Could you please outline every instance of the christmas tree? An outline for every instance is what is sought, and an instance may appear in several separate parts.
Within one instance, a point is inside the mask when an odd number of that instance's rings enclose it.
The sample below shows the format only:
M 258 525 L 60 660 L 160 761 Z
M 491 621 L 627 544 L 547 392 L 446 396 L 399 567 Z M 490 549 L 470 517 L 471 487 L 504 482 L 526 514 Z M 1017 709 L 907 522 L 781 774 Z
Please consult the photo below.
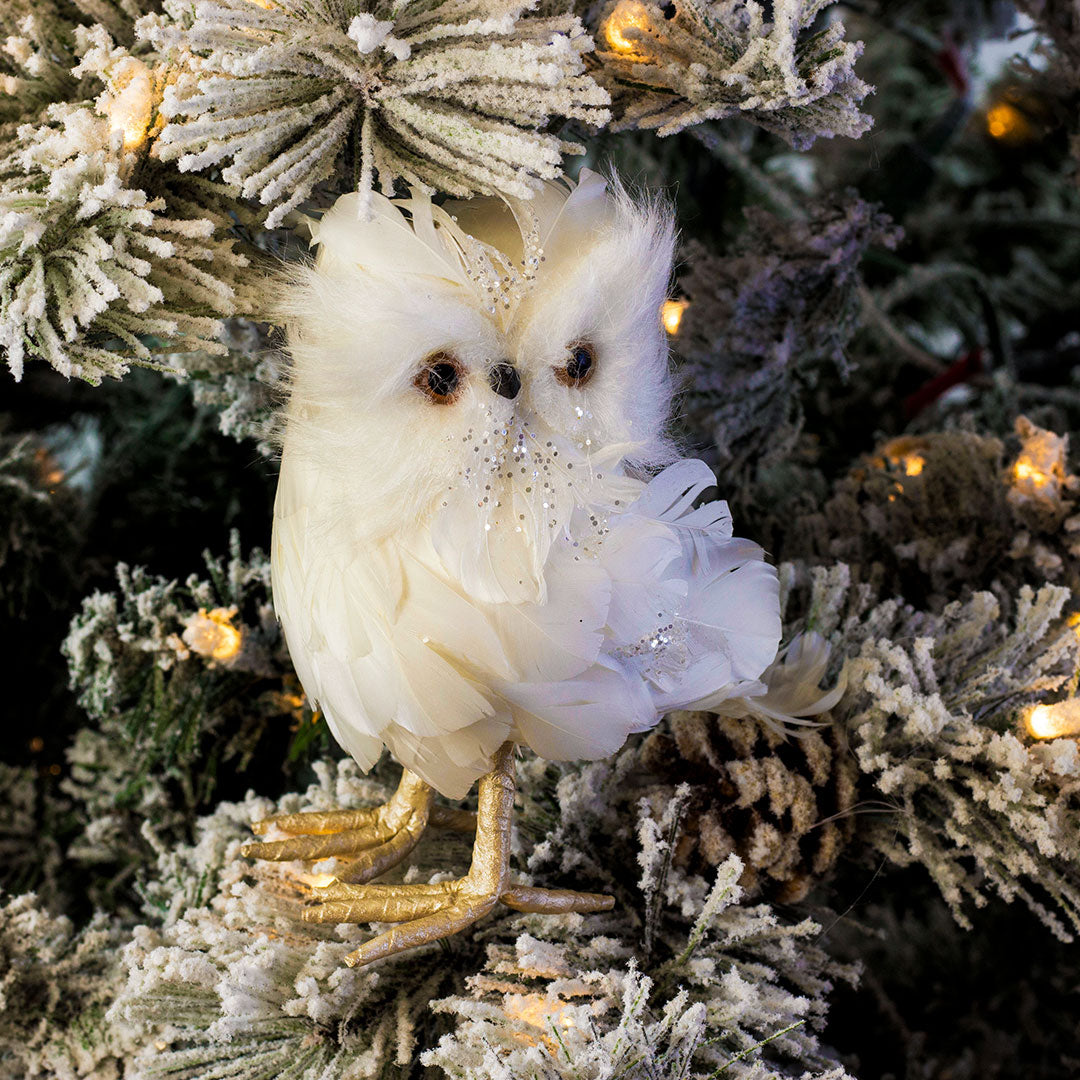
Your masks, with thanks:
M 1080 969 L 1080 479 L 1073 436 L 1080 410 L 1080 10 L 1068 0 L 715 0 L 504 3 L 500 0 L 8 0 L 0 10 L 0 494 L 0 631 L 8 722 L 0 768 L 0 1069 L 11 1080 L 466 1078 L 470 1080 L 703 1080 L 1074 1077 L 1080 1072 L 1074 1020 Z M 516 880 L 614 896 L 611 910 L 541 914 L 499 906 L 463 933 L 360 967 L 347 966 L 372 924 L 303 920 L 339 868 L 329 860 L 253 861 L 252 824 L 275 815 L 371 807 L 389 798 L 400 770 L 387 754 L 365 775 L 307 695 L 275 611 L 268 555 L 289 358 L 280 296 L 310 262 L 309 241 L 343 195 L 364 221 L 396 196 L 457 223 L 475 195 L 527 207 L 587 169 L 619 177 L 640 199 L 669 199 L 680 230 L 675 273 L 661 310 L 677 391 L 670 445 L 706 461 L 742 535 L 762 544 L 779 573 L 783 641 L 755 696 L 670 713 L 602 760 L 558 762 L 521 754 L 510 857 Z M 384 880 L 437 887 L 467 865 L 477 800 L 433 802 L 434 833 Z

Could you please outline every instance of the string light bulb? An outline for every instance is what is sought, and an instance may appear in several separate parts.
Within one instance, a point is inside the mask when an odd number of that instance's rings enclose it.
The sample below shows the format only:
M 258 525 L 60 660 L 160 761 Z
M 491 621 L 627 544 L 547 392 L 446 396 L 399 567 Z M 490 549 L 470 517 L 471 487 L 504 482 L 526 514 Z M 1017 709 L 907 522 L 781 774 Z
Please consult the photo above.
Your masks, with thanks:
M 539 1036 L 553 1053 L 556 1049 L 555 1042 L 548 1033 L 553 1029 L 569 1030 L 575 1027 L 574 1017 L 566 1010 L 565 1002 L 557 1000 L 553 1001 L 539 994 L 515 994 L 506 997 L 503 1010 L 510 1019 L 521 1021 L 543 1033 Z M 524 1032 L 518 1032 L 518 1039 L 530 1045 L 537 1045 L 537 1039 Z
M 1020 133 L 1021 129 L 1026 128 L 1026 121 L 1019 109 L 1007 102 L 999 102 L 989 109 L 986 116 L 987 131 L 993 138 L 1001 140 L 1008 139 Z
M 984 120 L 986 133 L 995 141 L 1006 146 L 1019 147 L 1035 141 L 1045 130 L 1045 108 L 1037 98 L 1029 93 L 1021 93 L 1017 87 L 1007 90 L 1004 97 L 992 103 L 986 111 Z
M 638 0 L 619 0 L 603 25 L 604 38 L 613 51 L 625 55 L 639 53 L 640 40 L 639 35 L 647 33 L 653 27 L 648 8 Z M 627 31 L 638 31 L 633 37 L 627 36 Z
M 237 608 L 230 608 L 200 609 L 198 613 L 187 618 L 182 636 L 183 642 L 193 651 L 203 656 L 219 661 L 230 661 L 240 652 L 242 641 L 242 632 L 231 624 L 237 612 Z
M 1040 469 L 1030 461 L 1020 458 L 1014 465 L 1013 473 L 1016 480 L 1029 482 L 1036 491 L 1045 487 L 1052 481 L 1052 474 Z
M 1028 714 L 1026 724 L 1028 731 L 1037 739 L 1051 739 L 1080 734 L 1080 698 L 1071 698 L 1052 704 L 1041 704 L 1034 706 Z
M 925 453 L 928 444 L 925 439 L 915 436 L 900 436 L 887 443 L 882 449 L 882 456 L 875 459 L 874 463 L 878 468 L 895 470 L 907 478 L 921 475 L 926 468 L 927 460 Z M 898 492 L 903 492 L 903 486 L 899 482 L 896 486 Z M 890 501 L 894 501 L 896 495 L 889 495 Z
M 1011 466 L 1009 478 L 1010 485 L 1009 498 L 1016 503 L 1043 507 L 1049 510 L 1064 510 L 1067 505 L 1066 498 L 1068 493 L 1076 488 L 1076 481 L 1067 475 L 1067 437 L 1040 428 L 1021 416 L 1016 423 L 1016 430 L 1021 439 L 1020 452 Z
M 109 87 L 98 100 L 98 106 L 108 119 L 110 132 L 123 134 L 123 150 L 130 152 L 141 148 L 148 138 L 153 119 L 155 99 L 155 79 L 152 71 L 143 61 L 131 56 L 124 58 L 111 69 L 109 76 Z
M 689 301 L 683 298 L 665 300 L 661 308 L 661 320 L 666 331 L 671 337 L 678 334 L 683 316 L 689 305 Z

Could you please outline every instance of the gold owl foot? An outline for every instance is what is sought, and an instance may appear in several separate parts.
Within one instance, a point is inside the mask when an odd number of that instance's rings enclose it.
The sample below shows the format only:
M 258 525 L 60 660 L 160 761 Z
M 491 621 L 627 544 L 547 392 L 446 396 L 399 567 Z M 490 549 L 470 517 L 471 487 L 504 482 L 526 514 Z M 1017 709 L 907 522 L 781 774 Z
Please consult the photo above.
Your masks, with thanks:
M 245 845 L 242 849 L 243 856 L 273 861 L 316 860 L 334 857 L 351 860 L 336 875 L 338 881 L 349 883 L 367 882 L 401 862 L 412 850 L 429 824 L 469 832 L 475 828 L 475 814 L 433 805 L 432 789 L 414 774 L 405 769 L 396 792 L 385 804 L 371 808 L 279 815 L 254 823 L 251 829 L 260 836 L 274 829 L 295 835 L 287 839 Z
M 338 881 L 315 891 L 320 902 L 303 910 L 303 919 L 313 922 L 397 922 L 402 924 L 369 940 L 345 959 L 350 966 L 357 966 L 458 933 L 490 912 L 499 901 L 518 911 L 554 914 L 611 910 L 615 902 L 612 896 L 512 885 L 508 882 L 511 828 L 515 786 L 512 744 L 506 743 L 497 753 L 492 772 L 481 778 L 473 858 L 468 875 L 457 880 L 432 884 L 365 885 Z

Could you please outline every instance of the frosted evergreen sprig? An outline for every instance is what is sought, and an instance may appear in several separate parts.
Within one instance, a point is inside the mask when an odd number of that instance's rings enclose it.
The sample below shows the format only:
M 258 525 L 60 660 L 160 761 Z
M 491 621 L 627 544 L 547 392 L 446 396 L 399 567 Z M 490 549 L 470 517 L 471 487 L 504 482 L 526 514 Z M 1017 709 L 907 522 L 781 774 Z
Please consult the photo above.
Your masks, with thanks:
M 814 570 L 807 619 L 832 637 L 837 653 L 847 656 L 848 691 L 833 715 L 847 730 L 851 747 L 874 796 L 896 811 L 868 816 L 860 838 L 897 865 L 922 864 L 940 889 L 958 923 L 970 927 L 969 905 L 985 906 L 991 894 L 1025 903 L 1061 940 L 1071 941 L 1080 927 L 1080 748 L 1072 737 L 1035 740 L 1024 724 L 1032 704 L 1075 693 L 1080 669 L 1080 637 L 1062 614 L 1070 591 L 1054 586 L 1019 589 L 1007 618 L 998 599 L 985 591 L 947 605 L 941 613 L 915 611 L 898 600 L 876 603 L 867 587 L 852 586 L 848 568 L 841 566 Z
M 104 376 L 121 377 L 132 365 L 165 366 L 155 353 L 195 350 L 216 354 L 227 351 L 218 340 L 223 316 L 233 314 L 246 291 L 238 278 L 249 263 L 225 233 L 232 225 L 225 187 L 204 180 L 172 185 L 151 162 L 134 174 L 107 150 L 74 145 L 70 156 L 42 160 L 23 176 L 10 178 L 0 191 L 0 347 L 15 378 L 21 378 L 26 360 L 43 360 L 66 376 L 76 376 L 96 385 Z M 105 121 L 75 106 L 64 118 L 64 136 L 98 131 L 102 144 L 109 144 Z M 61 132 L 44 128 L 32 136 L 40 146 Z M 147 192 L 169 188 L 168 199 Z
M 12 893 L 21 892 L 30 887 L 38 887 L 52 896 L 57 896 L 56 879 L 63 860 L 62 848 L 56 837 L 61 828 L 61 821 L 70 808 L 50 791 L 39 791 L 41 783 L 37 768 L 30 766 L 21 767 L 0 763 L 0 888 Z
M 462 1080 L 575 1080 L 582 1077 L 619 1077 L 628 1080 L 688 1080 L 693 1076 L 755 1080 L 800 1074 L 805 1080 L 844 1080 L 848 1075 L 820 1044 L 813 1029 L 822 1021 L 834 978 L 855 978 L 854 971 L 832 964 L 812 940 L 820 928 L 810 921 L 784 926 L 768 906 L 739 907 L 741 862 L 733 855 L 721 866 L 711 891 L 700 878 L 674 882 L 672 896 L 696 895 L 690 922 L 672 915 L 668 896 L 663 938 L 665 961 L 642 966 L 631 943 L 609 932 L 588 933 L 589 922 L 576 915 L 558 920 L 519 917 L 517 938 L 490 942 L 485 968 L 467 981 L 471 992 L 434 1003 L 434 1009 L 454 1016 L 457 1028 L 421 1059 Z
M 219 767 L 241 771 L 264 731 L 292 731 L 292 755 L 302 757 L 319 744 L 320 731 L 296 681 L 270 601 L 268 560 L 258 549 L 244 558 L 235 533 L 228 558 L 207 557 L 206 572 L 178 583 L 120 564 L 116 592 L 96 592 L 85 600 L 62 647 L 69 664 L 70 684 L 91 721 L 78 731 L 67 751 L 70 774 L 61 783 L 83 828 L 69 848 L 69 857 L 92 863 L 122 863 L 132 870 L 150 861 L 155 841 L 140 828 L 148 819 L 161 843 L 186 837 L 197 808 L 209 803 Z
M 768 907 L 739 908 L 738 860 L 727 863 L 712 891 L 702 879 L 668 879 L 659 934 L 663 949 L 648 969 L 637 967 L 640 902 L 600 916 L 526 917 L 500 907 L 472 932 L 443 946 L 426 946 L 368 967 L 348 969 L 342 960 L 369 928 L 300 923 L 297 909 L 308 894 L 299 864 L 252 863 L 238 855 L 251 821 L 274 812 L 374 804 L 390 790 L 348 761 L 315 764 L 317 780 L 304 795 L 221 804 L 198 824 L 196 843 L 161 848 L 156 873 L 145 889 L 148 925 L 137 928 L 122 957 L 128 977 L 107 1018 L 123 1032 L 137 1032 L 140 1047 L 129 1059 L 128 1078 L 271 1075 L 286 1080 L 376 1078 L 422 1062 L 467 1080 L 570 1080 L 617 1075 L 626 1080 L 683 1080 L 716 1072 L 742 1080 L 791 1075 L 827 1080 L 847 1077 L 816 1039 L 831 981 L 851 973 L 832 964 L 813 942 L 814 924 L 784 925 Z M 405 880 L 443 879 L 468 853 L 465 839 L 418 847 Z M 522 777 L 525 828 L 546 800 L 536 788 L 552 778 L 529 770 Z M 593 833 L 587 809 L 580 834 L 610 847 L 610 838 Z M 633 851 L 620 849 L 623 864 L 634 865 Z
M 1076 501 L 1080 481 L 1071 471 L 1067 437 L 1039 428 L 1022 415 L 1015 422 L 1015 436 L 1004 440 L 958 429 L 900 436 L 882 443 L 836 480 L 830 497 L 811 506 L 784 538 L 784 553 L 861 567 L 864 578 L 873 580 L 883 594 L 899 593 L 917 607 L 939 609 L 966 590 L 991 587 L 1000 598 L 1016 591 L 1020 584 L 1062 584 L 1075 591 L 1080 581 L 1080 521 Z
M 138 18 L 156 7 L 156 0 L 6 0 L 0 7 L 0 124 L 39 120 L 48 105 L 90 99 L 102 89 L 90 70 L 76 70 L 78 57 L 77 36 L 93 27 L 127 48 L 133 45 L 135 23 Z M 0 128 L 6 140 L 14 133 Z
M 780 136 L 799 150 L 809 147 L 817 137 L 861 136 L 872 122 L 858 107 L 871 88 L 853 73 L 863 44 L 844 41 L 844 24 L 834 19 L 818 30 L 812 26 L 832 0 L 776 0 L 770 22 L 766 18 L 764 6 L 751 0 L 680 0 L 669 6 L 653 0 L 617 0 L 600 9 L 597 39 L 598 79 L 612 92 L 615 130 L 634 128 L 654 129 L 663 137 L 702 122 L 740 116 Z
M 31 893 L 0 901 L 0 1069 L 15 1080 L 32 1077 L 49 1077 L 58 1080 L 87 1080 L 117 1076 L 127 1053 L 135 1047 L 126 1040 L 130 1030 L 126 1025 L 105 1022 L 105 1011 L 125 980 L 119 952 L 123 937 L 120 928 L 98 913 L 83 929 L 77 929 L 68 918 L 51 914 L 37 896 Z
M 37 117 L 49 103 L 70 100 L 77 95 L 80 80 L 71 73 L 75 61 L 71 19 L 66 17 L 74 12 L 64 0 L 9 0 L 0 11 L 0 138 L 11 139 L 17 124 Z
M 54 96 L 40 114 L 17 128 L 9 126 L 0 154 L 0 348 L 15 379 L 21 378 L 26 360 L 43 359 L 61 373 L 97 384 L 104 376 L 121 377 L 133 363 L 162 368 L 161 352 L 226 353 L 219 339 L 222 318 L 257 306 L 244 274 L 249 260 L 235 249 L 233 235 L 239 211 L 233 192 L 219 182 L 178 176 L 152 158 L 155 107 L 167 77 L 160 68 L 116 44 L 102 25 L 65 24 L 56 10 L 56 43 L 43 39 L 39 53 L 51 44 L 61 53 L 45 62 L 34 52 L 25 59 L 26 67 L 55 76 L 40 97 Z M 23 57 L 34 43 L 9 39 L 9 50 Z M 19 84 L 11 87 L 25 107 L 32 88 Z M 120 10 L 108 4 L 94 6 L 116 23 Z M 129 22 L 142 8 L 124 5 Z M 29 30 L 38 24 L 29 15 L 19 25 Z M 56 65 L 64 67 L 66 82 L 59 86 Z
M 222 165 L 224 178 L 272 209 L 266 223 L 273 228 L 339 168 L 346 168 L 361 193 L 371 192 L 376 175 L 384 192 L 401 179 L 426 191 L 438 190 L 461 196 L 496 193 L 528 198 L 540 179 L 560 176 L 561 156 L 581 149 L 549 132 L 553 122 L 574 119 L 597 127 L 608 120 L 608 96 L 585 71 L 583 56 L 593 47 L 579 20 L 572 15 L 532 16 L 523 0 L 443 0 L 392 4 L 384 0 L 200 0 L 192 6 L 175 2 L 164 5 L 169 15 L 143 19 L 139 33 L 163 52 L 177 49 L 193 55 L 189 69 L 166 94 L 163 110 L 169 121 L 159 142 L 160 155 L 188 171 Z

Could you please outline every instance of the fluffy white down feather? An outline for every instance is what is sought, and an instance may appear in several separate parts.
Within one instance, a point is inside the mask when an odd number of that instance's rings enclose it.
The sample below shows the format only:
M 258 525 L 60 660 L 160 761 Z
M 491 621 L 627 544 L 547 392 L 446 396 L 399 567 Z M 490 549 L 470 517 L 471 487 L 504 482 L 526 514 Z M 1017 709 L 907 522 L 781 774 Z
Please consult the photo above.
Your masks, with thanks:
M 552 759 L 605 757 L 672 708 L 714 708 L 727 699 L 763 691 L 759 678 L 776 656 L 780 634 L 777 577 L 755 544 L 733 537 L 725 503 L 697 501 L 715 480 L 703 462 L 677 459 L 663 433 L 671 396 L 665 339 L 657 317 L 670 272 L 673 241 L 670 216 L 655 206 L 641 207 L 591 173 L 575 187 L 551 184 L 529 205 L 480 199 L 443 210 L 418 197 L 402 204 L 376 198 L 375 219 L 361 222 L 349 195 L 312 228 L 319 258 L 289 289 L 282 305 L 294 364 L 275 514 L 272 566 L 275 603 L 301 683 L 339 741 L 366 768 L 388 747 L 397 759 L 450 798 L 464 797 L 501 743 L 511 738 Z M 462 370 L 455 400 L 436 405 L 413 384 L 434 352 L 454 355 Z M 587 341 L 595 352 L 595 371 L 586 386 L 564 386 L 555 376 L 571 345 Z M 487 377 L 493 365 L 509 362 L 519 371 L 522 390 L 512 401 L 495 393 Z

